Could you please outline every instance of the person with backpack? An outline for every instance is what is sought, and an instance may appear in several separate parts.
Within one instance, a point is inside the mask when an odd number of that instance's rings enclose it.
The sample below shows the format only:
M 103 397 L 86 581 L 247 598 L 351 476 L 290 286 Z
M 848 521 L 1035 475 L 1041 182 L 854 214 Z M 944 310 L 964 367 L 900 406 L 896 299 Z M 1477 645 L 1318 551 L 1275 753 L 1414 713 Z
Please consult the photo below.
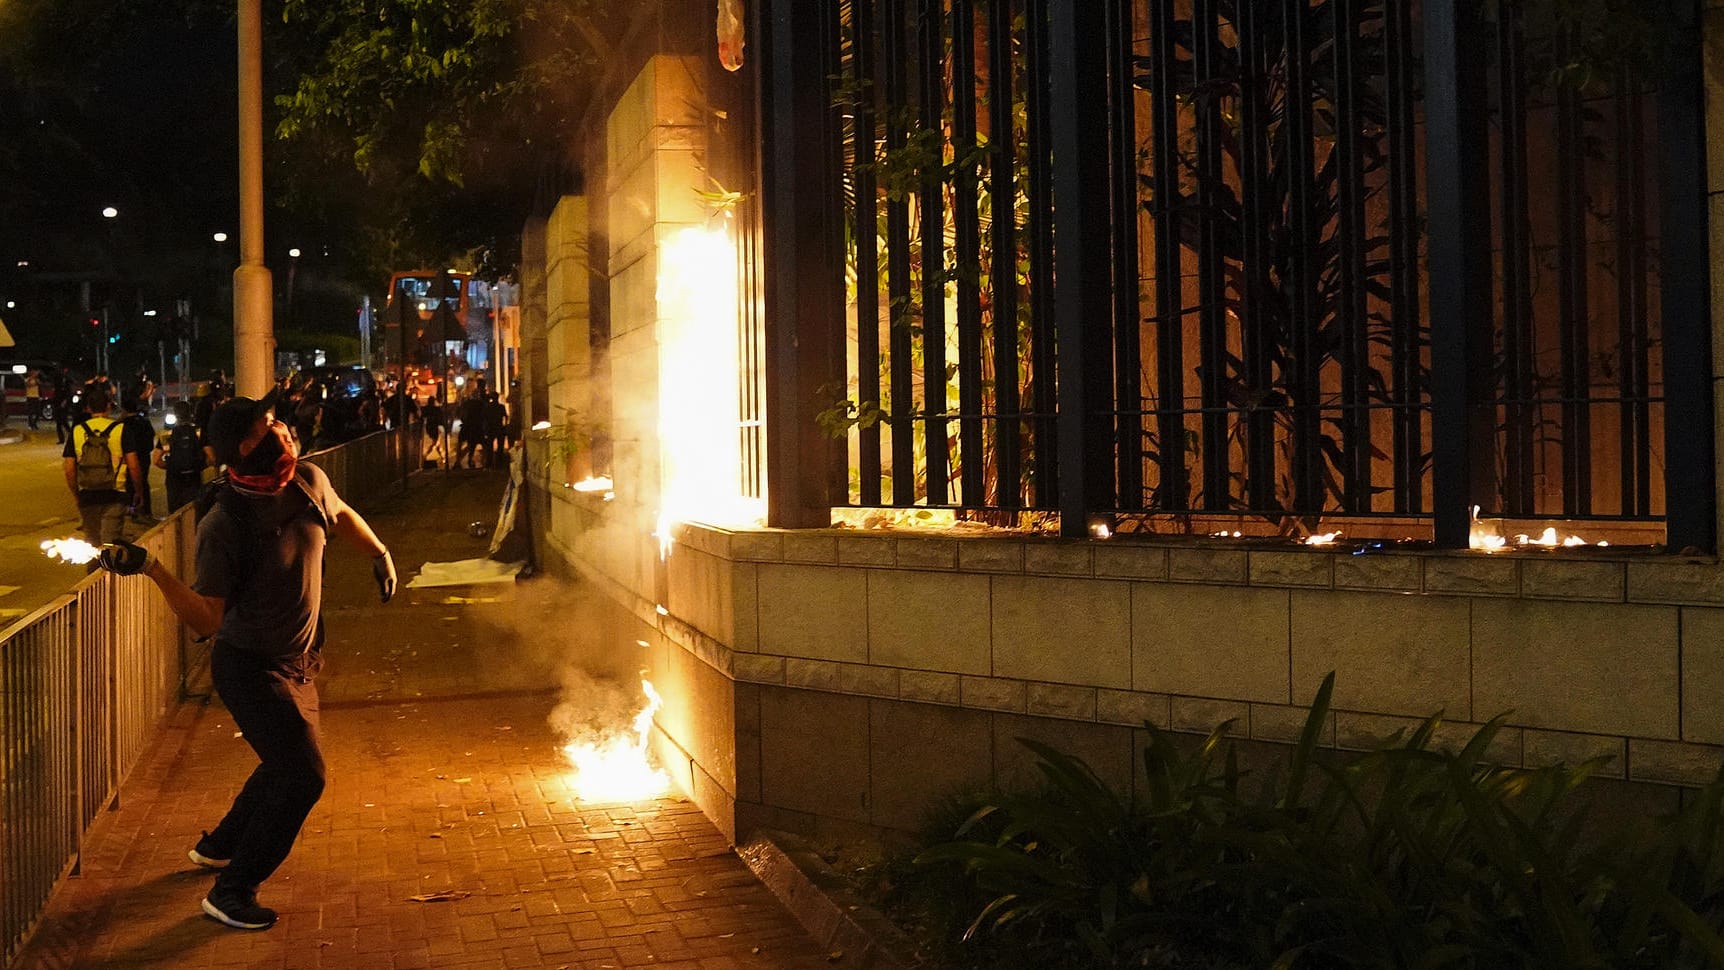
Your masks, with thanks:
M 170 512 L 195 501 L 203 484 L 203 471 L 214 463 L 193 421 L 191 401 L 180 400 L 172 405 L 174 424 L 159 437 L 154 453 L 153 464 L 165 471 L 168 511 Z
M 88 408 L 90 416 L 72 427 L 62 454 L 65 481 L 78 506 L 84 539 L 95 546 L 119 541 L 123 536 L 125 515 L 129 499 L 129 475 L 137 470 L 127 465 L 138 460 L 136 454 L 122 459 L 122 423 L 108 416 L 112 403 L 104 386 L 92 383 L 84 388 L 82 404 Z
M 320 468 L 297 460 L 298 448 L 286 426 L 275 417 L 272 398 L 236 398 L 216 409 L 205 431 L 207 443 L 227 471 L 207 492 L 209 505 L 196 530 L 194 583 L 187 585 L 141 547 L 120 541 L 101 550 L 100 566 L 122 576 L 142 574 L 154 583 L 178 618 L 198 637 L 214 638 L 209 669 L 216 692 L 260 761 L 219 823 L 188 851 L 190 861 L 218 873 L 201 906 L 204 913 L 229 927 L 259 931 L 275 924 L 277 912 L 257 903 L 258 888 L 288 857 L 303 824 L 325 788 L 325 764 L 319 741 L 319 701 L 315 678 L 321 667 L 324 630 L 321 608 L 325 547 L 332 533 L 372 557 L 372 573 L 384 603 L 391 599 L 398 581 L 389 551 L 361 515 L 343 501 Z

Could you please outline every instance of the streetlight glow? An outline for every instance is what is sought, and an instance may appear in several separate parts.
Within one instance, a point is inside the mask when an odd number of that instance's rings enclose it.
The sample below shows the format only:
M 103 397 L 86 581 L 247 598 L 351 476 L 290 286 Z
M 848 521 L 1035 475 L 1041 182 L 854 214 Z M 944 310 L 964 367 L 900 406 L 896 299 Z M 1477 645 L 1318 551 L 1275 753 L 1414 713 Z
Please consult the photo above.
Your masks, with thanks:
M 109 206 L 102 209 L 101 213 L 104 218 L 112 219 L 117 217 L 119 211 L 114 206 Z
M 213 234 L 212 238 L 215 243 L 225 243 L 229 238 L 227 233 L 218 231 Z
M 6 303 L 6 309 L 16 309 L 16 301 L 8 300 Z
M 300 257 L 302 251 L 296 247 L 291 249 L 287 252 L 289 256 L 296 259 Z

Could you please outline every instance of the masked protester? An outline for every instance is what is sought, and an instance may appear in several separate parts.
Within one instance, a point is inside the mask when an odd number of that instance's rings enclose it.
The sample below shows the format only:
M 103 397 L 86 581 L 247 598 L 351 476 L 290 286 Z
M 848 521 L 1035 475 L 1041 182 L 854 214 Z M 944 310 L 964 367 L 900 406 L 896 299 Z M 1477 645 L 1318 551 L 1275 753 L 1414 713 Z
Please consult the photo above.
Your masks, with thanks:
M 322 666 L 323 623 L 320 612 L 326 535 L 335 533 L 372 557 L 373 573 L 384 603 L 392 597 L 397 579 L 389 552 L 364 519 L 337 495 L 321 468 L 299 463 L 293 437 L 273 413 L 273 395 L 261 401 L 238 397 L 215 409 L 205 430 L 207 444 L 228 472 L 210 486 L 208 508 L 197 529 L 195 582 L 188 587 L 142 548 L 123 541 L 102 549 L 101 566 L 121 575 L 143 574 L 155 583 L 179 618 L 200 637 L 214 637 L 210 668 L 216 691 L 260 761 L 221 821 L 188 852 L 193 863 L 218 871 L 215 883 L 201 904 L 204 912 L 229 927 L 262 930 L 276 923 L 276 912 L 257 903 L 257 889 L 285 859 L 326 781 L 319 741 L 319 703 L 314 678 Z

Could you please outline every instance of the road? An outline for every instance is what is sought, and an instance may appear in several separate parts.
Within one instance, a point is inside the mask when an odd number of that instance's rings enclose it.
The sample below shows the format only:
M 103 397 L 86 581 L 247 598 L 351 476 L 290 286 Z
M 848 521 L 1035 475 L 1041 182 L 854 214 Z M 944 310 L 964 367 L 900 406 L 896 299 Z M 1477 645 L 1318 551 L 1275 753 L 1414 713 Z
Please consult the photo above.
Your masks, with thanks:
M 39 431 L 25 431 L 22 442 L 0 444 L 0 628 L 48 602 L 84 577 L 84 569 L 59 563 L 42 556 L 38 547 L 43 539 L 79 536 L 79 522 L 74 502 L 65 485 L 61 462 L 61 445 L 57 444 L 51 424 Z M 164 490 L 159 469 L 152 474 L 153 495 L 158 515 L 163 513 Z M 10 440 L 24 425 L 15 415 L 0 435 L 0 440 Z M 136 535 L 143 527 L 129 524 L 127 535 Z

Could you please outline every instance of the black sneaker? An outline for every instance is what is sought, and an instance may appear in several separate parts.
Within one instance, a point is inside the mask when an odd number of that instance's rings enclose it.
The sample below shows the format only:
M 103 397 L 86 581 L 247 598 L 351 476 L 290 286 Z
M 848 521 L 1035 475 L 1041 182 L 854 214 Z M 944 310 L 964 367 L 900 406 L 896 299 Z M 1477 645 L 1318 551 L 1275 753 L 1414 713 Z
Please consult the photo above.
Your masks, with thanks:
M 206 868 L 217 869 L 225 868 L 230 863 L 230 858 L 226 855 L 215 851 L 209 841 L 208 833 L 206 831 L 198 842 L 188 853 L 188 859 L 198 865 Z
M 227 926 L 239 929 L 254 930 L 266 929 L 274 925 L 277 919 L 276 911 L 257 904 L 255 891 L 226 887 L 217 885 L 202 902 L 202 908 L 205 913 Z

